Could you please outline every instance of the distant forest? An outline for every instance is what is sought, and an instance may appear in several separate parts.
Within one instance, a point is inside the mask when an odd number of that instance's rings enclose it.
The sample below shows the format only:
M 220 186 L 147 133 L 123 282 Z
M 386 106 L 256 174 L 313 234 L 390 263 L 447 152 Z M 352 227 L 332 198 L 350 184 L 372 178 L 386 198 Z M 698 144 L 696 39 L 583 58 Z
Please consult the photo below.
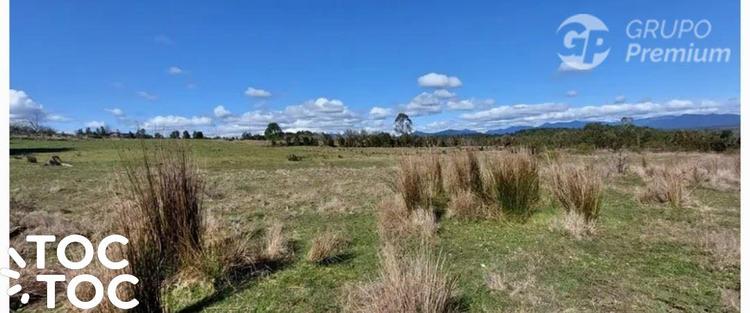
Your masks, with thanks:
M 263 134 L 245 133 L 237 137 L 206 137 L 202 131 L 183 131 L 175 130 L 167 134 L 149 133 L 144 128 L 133 132 L 111 131 L 104 127 L 93 129 L 81 129 L 73 134 L 61 133 L 47 127 L 40 126 L 34 127 L 24 124 L 11 124 L 10 131 L 12 137 L 81 138 L 163 139 L 268 140 L 274 145 L 285 146 L 377 147 L 440 147 L 463 146 L 521 146 L 536 149 L 569 148 L 584 150 L 605 149 L 692 151 L 714 151 L 719 152 L 740 148 L 739 133 L 730 129 L 680 130 L 664 130 L 625 124 L 616 125 L 596 123 L 590 123 L 581 128 L 539 128 L 523 130 L 511 134 L 495 135 L 480 134 L 449 136 L 426 136 L 414 135 L 410 125 L 395 127 L 397 135 L 384 132 L 373 132 L 348 130 L 340 134 L 319 133 L 307 131 L 285 132 L 275 123 L 271 123 Z

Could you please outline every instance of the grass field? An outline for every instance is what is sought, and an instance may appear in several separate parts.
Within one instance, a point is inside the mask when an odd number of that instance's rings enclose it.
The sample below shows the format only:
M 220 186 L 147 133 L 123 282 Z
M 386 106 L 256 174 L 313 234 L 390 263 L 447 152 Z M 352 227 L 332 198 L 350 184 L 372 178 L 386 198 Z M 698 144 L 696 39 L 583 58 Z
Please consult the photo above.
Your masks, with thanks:
M 627 153 L 623 159 L 627 169 L 620 173 L 615 169 L 618 154 L 600 151 L 585 155 L 557 151 L 540 157 L 542 194 L 529 219 L 523 222 L 500 219 L 440 219 L 434 245 L 446 259 L 445 270 L 458 276 L 458 295 L 463 310 L 470 312 L 736 312 L 739 305 L 739 252 L 740 207 L 738 154 L 664 153 Z M 454 149 L 417 149 L 301 147 L 272 147 L 260 142 L 193 140 L 190 147 L 207 184 L 205 207 L 221 224 L 247 230 L 280 220 L 294 247 L 294 257 L 281 267 L 215 295 L 199 283 L 177 285 L 168 292 L 167 303 L 174 311 L 255 312 L 334 312 L 342 310 L 342 301 L 354 285 L 377 278 L 380 243 L 376 214 L 379 202 L 393 195 L 392 184 L 400 155 L 424 153 L 452 154 Z M 51 141 L 11 140 L 11 155 L 34 154 L 41 163 L 29 163 L 23 158 L 10 158 L 11 198 L 33 208 L 16 218 L 37 227 L 38 232 L 96 234 L 111 217 L 122 161 L 141 149 L 142 142 L 134 140 L 89 140 Z M 584 163 L 599 168 L 604 180 L 601 214 L 594 235 L 578 238 L 551 227 L 563 212 L 548 189 L 550 175 L 545 171 L 550 159 Z M 639 201 L 638 193 L 646 187 L 645 173 L 654 166 L 675 167 L 692 163 L 704 173 L 686 188 L 686 205 L 679 207 Z M 313 236 L 326 230 L 340 231 L 350 242 L 343 259 L 322 265 L 304 261 Z M 42 166 L 51 155 L 57 155 L 73 167 Z M 300 156 L 300 161 L 288 161 L 289 154 Z

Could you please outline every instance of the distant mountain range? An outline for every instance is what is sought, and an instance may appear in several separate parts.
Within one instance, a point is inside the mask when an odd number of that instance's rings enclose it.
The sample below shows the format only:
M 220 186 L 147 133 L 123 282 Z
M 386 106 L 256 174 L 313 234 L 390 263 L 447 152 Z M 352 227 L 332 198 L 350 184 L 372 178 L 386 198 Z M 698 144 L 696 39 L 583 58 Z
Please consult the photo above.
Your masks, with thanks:
M 734 114 L 708 114 L 704 115 L 696 114 L 686 114 L 677 116 L 666 116 L 633 120 L 633 125 L 661 129 L 699 129 L 722 128 L 736 128 L 740 126 L 740 115 Z M 489 135 L 497 135 L 510 134 L 527 129 L 542 128 L 582 128 L 587 124 L 595 122 L 596 121 L 577 121 L 546 123 L 536 127 L 530 126 L 514 126 L 506 128 L 495 129 L 489 130 L 483 133 L 474 130 L 466 129 L 458 130 L 450 129 L 432 133 L 421 132 L 417 131 L 414 135 L 423 136 L 466 136 L 486 134 Z M 606 124 L 619 124 L 619 122 L 600 122 Z

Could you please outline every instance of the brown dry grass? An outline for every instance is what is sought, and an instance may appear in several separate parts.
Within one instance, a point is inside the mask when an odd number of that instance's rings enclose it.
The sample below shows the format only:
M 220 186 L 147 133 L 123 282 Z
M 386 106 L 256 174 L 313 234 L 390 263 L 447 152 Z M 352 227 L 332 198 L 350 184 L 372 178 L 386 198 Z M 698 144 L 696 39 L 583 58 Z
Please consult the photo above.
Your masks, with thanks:
M 142 312 L 158 312 L 162 310 L 161 292 L 168 277 L 176 271 L 183 262 L 196 258 L 201 252 L 201 241 L 204 235 L 202 198 L 203 182 L 186 148 L 177 146 L 170 149 L 159 149 L 150 153 L 144 148 L 140 163 L 126 167 L 126 181 L 120 184 L 123 196 L 118 206 L 114 229 L 129 239 L 129 243 L 123 254 L 129 262 L 128 272 L 140 279 L 139 283 L 131 287 L 133 294 L 141 304 L 135 309 Z
M 688 198 L 688 193 L 685 180 L 684 175 L 678 168 L 671 168 L 662 167 L 658 168 L 654 168 L 650 171 L 646 170 L 648 177 L 645 189 L 641 191 L 639 198 L 642 202 L 663 203 L 667 203 L 674 208 L 681 208 L 685 206 Z
M 377 214 L 378 222 L 378 232 L 381 238 L 384 242 L 397 243 L 406 238 L 410 238 L 415 236 L 426 239 L 431 239 L 434 235 L 438 227 L 436 217 L 432 210 L 419 209 L 412 211 L 407 209 L 403 199 L 400 196 L 397 195 L 383 199 L 379 204 Z
M 424 246 L 412 255 L 400 255 L 394 247 L 386 245 L 383 249 L 380 256 L 380 269 L 378 277 L 375 281 L 357 286 L 352 287 L 347 293 L 344 303 L 344 312 L 390 313 L 394 312 L 417 313 L 432 312 L 436 313 L 459 312 L 459 306 L 456 300 L 457 284 L 456 277 L 446 273 L 444 257 L 437 256 Z
M 292 255 L 292 251 L 288 240 L 283 231 L 284 227 L 282 223 L 274 221 L 268 229 L 266 233 L 264 256 L 268 261 L 279 262 L 289 259 Z
M 342 255 L 349 243 L 348 239 L 340 233 L 331 231 L 326 231 L 316 236 L 312 241 L 311 246 L 307 254 L 306 258 L 309 262 L 316 263 L 327 263 L 338 260 L 336 259 Z
M 488 171 L 491 178 L 488 182 L 488 189 L 491 190 L 496 201 L 500 206 L 503 212 L 517 217 L 526 218 L 531 215 L 534 204 L 538 201 L 540 196 L 539 179 L 539 169 L 537 161 L 534 158 L 527 150 L 521 150 L 515 153 L 504 153 L 494 154 L 488 163 Z
M 572 212 L 582 215 L 585 223 L 592 222 L 598 218 L 602 201 L 602 182 L 598 172 L 589 167 L 577 165 L 565 165 L 557 164 L 552 167 L 551 184 L 552 192 L 556 199 L 560 202 L 567 213 Z

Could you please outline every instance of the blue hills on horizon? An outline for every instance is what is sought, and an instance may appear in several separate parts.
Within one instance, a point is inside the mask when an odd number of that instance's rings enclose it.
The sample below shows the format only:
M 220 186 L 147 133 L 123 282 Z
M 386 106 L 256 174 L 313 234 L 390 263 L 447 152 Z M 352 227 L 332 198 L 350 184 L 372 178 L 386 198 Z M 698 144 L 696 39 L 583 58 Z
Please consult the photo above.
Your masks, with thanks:
M 677 116 L 664 116 L 651 118 L 635 119 L 632 123 L 637 126 L 668 130 L 685 129 L 736 128 L 740 126 L 740 115 L 736 114 L 685 114 Z M 428 133 L 418 131 L 413 134 L 420 136 L 461 136 L 484 135 L 498 135 L 511 134 L 528 129 L 551 128 L 582 128 L 587 124 L 596 122 L 594 121 L 579 121 L 574 121 L 550 123 L 546 123 L 536 127 L 530 126 L 515 126 L 489 130 L 485 132 L 481 132 L 469 129 L 455 130 L 457 129 L 449 129 L 432 133 Z M 600 122 L 606 124 L 616 124 L 619 122 Z

